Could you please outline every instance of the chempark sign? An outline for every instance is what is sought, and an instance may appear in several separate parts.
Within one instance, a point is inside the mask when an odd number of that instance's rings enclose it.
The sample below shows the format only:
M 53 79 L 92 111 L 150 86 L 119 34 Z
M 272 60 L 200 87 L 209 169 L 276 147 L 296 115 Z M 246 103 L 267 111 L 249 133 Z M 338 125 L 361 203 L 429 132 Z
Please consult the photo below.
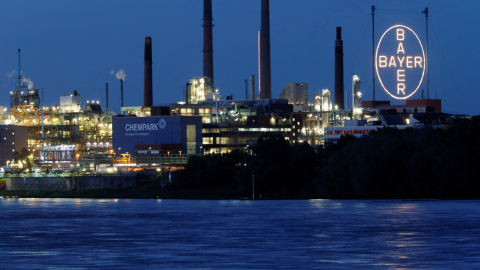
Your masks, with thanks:
M 407 26 L 401 25 L 395 25 L 386 30 L 381 37 L 376 48 L 375 59 L 375 63 L 376 73 L 380 83 L 385 91 L 391 96 L 396 99 L 406 99 L 412 96 L 419 88 L 424 78 L 426 61 L 424 50 L 421 41 L 415 32 Z
M 149 123 L 129 123 L 125 124 L 125 131 L 129 132 L 130 131 L 160 131 L 158 130 L 163 129 L 166 127 L 166 123 L 165 119 L 161 119 L 157 122 Z

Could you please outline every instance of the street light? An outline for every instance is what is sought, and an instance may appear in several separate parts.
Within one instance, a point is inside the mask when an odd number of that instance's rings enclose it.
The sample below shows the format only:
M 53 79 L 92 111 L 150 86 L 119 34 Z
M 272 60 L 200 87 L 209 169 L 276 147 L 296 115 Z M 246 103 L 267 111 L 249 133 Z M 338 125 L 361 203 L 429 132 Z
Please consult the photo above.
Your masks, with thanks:
M 149 150 L 148 163 L 149 168 L 151 165 L 151 158 L 152 156 L 151 147 L 149 147 Z

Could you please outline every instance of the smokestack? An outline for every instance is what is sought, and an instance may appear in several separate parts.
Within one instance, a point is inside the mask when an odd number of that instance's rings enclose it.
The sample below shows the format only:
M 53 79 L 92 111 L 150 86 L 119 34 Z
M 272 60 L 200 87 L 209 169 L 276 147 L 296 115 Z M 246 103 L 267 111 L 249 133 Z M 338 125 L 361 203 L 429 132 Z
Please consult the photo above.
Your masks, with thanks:
M 108 108 L 108 81 L 106 84 L 106 108 Z
M 246 80 L 244 80 L 245 84 L 245 100 L 248 100 L 248 81 Z
M 144 70 L 144 107 L 152 107 L 153 99 L 153 94 L 152 71 L 152 41 L 151 37 L 146 37 L 145 40 Z
M 335 102 L 334 104 L 338 106 L 338 109 L 343 110 L 344 108 L 344 79 L 343 56 L 343 42 L 341 38 L 341 27 L 337 27 L 336 30 L 335 53 Z
M 204 0 L 204 4 L 203 29 L 203 62 L 203 76 L 207 78 L 209 82 L 210 86 L 214 86 L 213 58 L 213 35 L 212 31 L 213 27 L 212 8 L 212 0 Z
M 261 88 L 261 65 L 260 61 L 261 57 L 260 42 L 260 31 L 258 31 L 258 89 L 259 95 L 258 93 L 258 98 L 260 98 Z
M 260 87 L 260 99 L 271 99 L 271 70 L 270 47 L 270 40 L 269 7 L 269 0 L 261 0 L 261 20 L 260 43 L 260 77 L 259 79 L 261 84 Z
M 253 102 L 255 99 L 255 75 L 250 75 L 250 98 Z
M 121 93 L 121 107 L 124 107 L 124 103 L 123 100 L 124 102 L 123 93 L 123 79 L 120 79 Z

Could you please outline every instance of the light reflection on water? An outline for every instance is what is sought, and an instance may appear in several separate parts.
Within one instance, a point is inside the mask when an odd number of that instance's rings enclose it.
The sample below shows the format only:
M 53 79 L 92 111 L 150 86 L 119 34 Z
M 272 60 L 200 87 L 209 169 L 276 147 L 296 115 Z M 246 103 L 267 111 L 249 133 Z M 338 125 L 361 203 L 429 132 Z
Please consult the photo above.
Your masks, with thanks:
M 86 269 L 93 268 L 119 269 L 146 268 L 183 269 L 187 268 L 216 269 L 285 269 L 402 268 L 480 268 L 480 262 L 480 201 L 370 201 L 326 200 L 259 201 L 129 200 L 53 199 L 0 199 L 0 207 L 2 232 L 0 269 Z

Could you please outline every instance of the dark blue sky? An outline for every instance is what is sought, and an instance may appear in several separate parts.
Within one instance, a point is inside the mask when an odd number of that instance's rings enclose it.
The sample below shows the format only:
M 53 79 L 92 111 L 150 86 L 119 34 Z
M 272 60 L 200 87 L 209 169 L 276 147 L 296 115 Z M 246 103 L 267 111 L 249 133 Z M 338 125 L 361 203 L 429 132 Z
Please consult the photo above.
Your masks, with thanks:
M 126 71 L 124 106 L 138 106 L 143 104 L 143 66 L 144 38 L 151 35 L 153 46 L 153 63 L 154 105 L 165 105 L 183 99 L 183 88 L 190 77 L 202 76 L 202 33 L 203 0 L 153 0 L 135 1 L 131 0 L 73 1 L 65 0 L 35 1 L 3 1 L 0 5 L 0 105 L 9 106 L 9 92 L 15 89 L 15 79 L 10 75 L 17 70 L 17 48 L 22 49 L 22 71 L 34 84 L 35 88 L 44 89 L 46 105 L 58 104 L 60 96 L 77 90 L 84 100 L 99 100 L 105 107 L 105 82 L 109 83 L 109 105 L 119 113 L 120 101 L 119 82 L 111 72 Z M 421 11 L 429 7 L 429 26 L 430 97 L 443 99 L 443 110 L 448 113 L 480 114 L 480 95 L 477 77 L 480 71 L 480 54 L 478 48 L 480 36 L 480 1 L 421 0 L 405 1 L 370 1 L 270 0 L 272 79 L 272 96 L 277 99 L 286 82 L 307 82 L 311 94 L 326 88 L 334 90 L 334 51 L 335 27 L 341 26 L 344 45 L 345 88 L 350 91 L 352 74 L 358 74 L 363 82 L 361 86 L 365 100 L 372 100 L 372 61 L 371 4 L 377 7 L 375 20 L 376 42 L 384 31 L 394 24 L 403 24 L 413 29 L 425 43 L 425 18 Z M 244 81 L 252 74 L 258 76 L 257 33 L 260 27 L 260 0 L 213 0 L 214 69 L 216 86 L 224 96 L 233 94 L 234 99 L 245 97 Z M 376 81 L 376 99 L 391 100 Z

